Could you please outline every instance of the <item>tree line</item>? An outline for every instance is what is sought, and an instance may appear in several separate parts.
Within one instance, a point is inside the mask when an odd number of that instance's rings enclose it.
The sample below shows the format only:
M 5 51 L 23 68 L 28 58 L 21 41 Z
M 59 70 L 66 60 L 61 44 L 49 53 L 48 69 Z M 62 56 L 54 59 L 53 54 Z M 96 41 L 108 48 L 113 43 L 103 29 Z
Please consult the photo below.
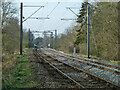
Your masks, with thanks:
M 73 48 L 76 47 L 77 49 L 77 53 L 80 55 L 87 55 L 87 6 L 89 3 L 90 7 L 90 55 L 102 58 L 103 59 L 107 59 L 118 60 L 119 46 L 119 38 L 120 34 L 118 28 L 119 30 L 119 16 L 118 10 L 119 11 L 120 4 L 116 2 L 95 2 L 93 3 L 83 2 L 80 10 L 78 16 L 77 21 L 77 25 L 72 28 L 69 28 L 67 29 L 65 34 L 61 34 L 60 37 L 58 36 L 56 44 L 57 46 L 57 50 L 60 50 L 69 53 L 73 53 Z M 19 43 L 20 37 L 20 28 L 18 14 L 19 11 L 17 7 L 11 2 L 7 2 L 5 1 L 1 3 L 2 19 L 2 48 L 3 54 L 8 53 L 15 53 L 16 51 L 19 52 L 19 47 L 20 41 Z M 45 42 L 46 39 L 47 41 L 49 37 L 45 36 L 45 34 L 43 38 L 38 38 L 34 40 L 34 37 L 31 32 L 30 35 L 32 37 L 32 41 L 29 42 L 29 32 L 25 30 L 24 30 L 23 46 L 26 47 L 33 47 L 33 43 L 37 44 L 41 42 L 42 43 L 41 46 L 43 47 L 48 45 L 49 41 Z M 55 38 L 53 37 L 51 42 L 55 42 Z M 55 45 L 55 43 L 53 43 L 53 49 Z
M 18 15 L 19 17 L 19 8 L 17 7 L 15 3 L 7 1 L 2 1 L 0 2 L 1 6 L 0 4 L 1 8 L 0 6 L 1 10 L 1 21 L 2 37 L 2 59 L 4 63 L 4 61 L 6 62 L 11 60 L 11 56 L 15 53 L 18 53 L 20 48 L 20 23 Z M 24 28 L 23 37 L 24 37 L 23 40 L 23 49 L 29 46 L 28 38 L 28 34 L 29 32 L 25 29 Z
M 73 52 L 73 47 L 77 47 L 78 54 L 81 55 L 87 55 L 87 6 L 89 3 L 90 7 L 90 55 L 98 57 L 102 59 L 107 59 L 116 60 L 120 59 L 118 58 L 119 52 L 119 42 L 118 44 L 120 34 L 119 31 L 119 26 L 118 22 L 119 18 L 118 16 L 119 16 L 118 10 L 119 11 L 120 4 L 116 2 L 95 2 L 93 3 L 83 2 L 76 22 L 77 22 L 77 25 L 75 26 L 65 34 L 62 34 L 60 38 L 58 40 L 58 49 L 69 53 Z

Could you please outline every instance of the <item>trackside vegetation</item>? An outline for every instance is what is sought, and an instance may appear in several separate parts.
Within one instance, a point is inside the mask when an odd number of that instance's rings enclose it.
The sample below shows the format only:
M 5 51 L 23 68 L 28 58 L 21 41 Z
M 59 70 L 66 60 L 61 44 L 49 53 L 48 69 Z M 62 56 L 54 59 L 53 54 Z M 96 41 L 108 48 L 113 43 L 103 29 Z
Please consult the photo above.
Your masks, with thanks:
M 27 56 L 29 49 L 27 49 L 23 54 L 22 56 L 18 54 L 17 53 L 17 58 L 15 62 L 16 64 L 12 67 L 8 69 L 4 70 L 3 71 L 3 89 L 13 88 L 17 89 L 18 88 L 31 88 L 37 86 L 37 79 L 36 81 L 34 74 L 33 76 L 34 71 L 33 73 L 33 67 L 32 69 L 30 61 L 27 59 Z

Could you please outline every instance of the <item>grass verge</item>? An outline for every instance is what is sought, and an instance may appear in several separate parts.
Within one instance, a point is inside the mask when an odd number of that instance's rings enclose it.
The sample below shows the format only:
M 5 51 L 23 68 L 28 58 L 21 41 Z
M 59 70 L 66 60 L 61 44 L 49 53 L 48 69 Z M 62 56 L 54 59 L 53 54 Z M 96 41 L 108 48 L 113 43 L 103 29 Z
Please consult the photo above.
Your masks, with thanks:
M 116 64 L 120 65 L 119 62 L 119 61 L 110 60 L 106 60 L 100 59 L 100 61 L 103 61 Z M 76 56 L 79 56 L 87 58 L 89 56 L 85 55 L 82 55 L 76 54 Z M 94 59 L 99 60 L 99 58 L 94 56 L 90 56 L 91 59 Z M 73 53 L 69 53 L 67 54 L 73 55 Z
M 3 78 L 2 76 L 3 80 L 3 88 L 32 88 L 37 86 L 37 80 L 36 82 L 35 77 L 33 73 L 34 73 L 32 69 L 30 61 L 27 59 L 27 55 L 29 51 L 27 48 L 25 52 L 23 52 L 23 55 L 17 55 L 16 63 L 15 66 L 12 67 L 4 71 L 3 69 L 3 76 L 2 74 Z

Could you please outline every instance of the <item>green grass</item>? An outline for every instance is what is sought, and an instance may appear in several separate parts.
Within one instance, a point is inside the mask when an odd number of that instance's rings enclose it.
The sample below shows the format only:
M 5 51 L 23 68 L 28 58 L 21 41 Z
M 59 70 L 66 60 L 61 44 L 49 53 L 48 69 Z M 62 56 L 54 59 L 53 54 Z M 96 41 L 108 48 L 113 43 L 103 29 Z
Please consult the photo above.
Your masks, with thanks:
M 119 61 L 109 60 L 105 60 L 101 59 L 100 61 L 103 61 L 111 63 L 118 64 L 120 63 Z M 87 58 L 89 56 L 85 55 L 82 55 L 76 54 L 76 56 L 81 56 Z M 92 56 L 90 56 L 91 59 L 95 59 L 98 60 L 98 57 Z M 72 55 L 74 54 L 72 53 L 66 53 Z
M 37 86 L 37 81 L 35 79 L 35 75 L 34 77 L 33 72 L 32 68 L 33 69 L 30 65 L 30 61 L 26 58 L 27 54 L 27 53 L 29 50 L 27 49 L 24 53 L 23 51 L 23 55 L 19 56 L 21 55 L 17 55 L 18 59 L 16 61 L 16 65 L 13 67 L 5 71 L 3 71 L 3 88 L 31 88 Z
M 119 63 L 118 61 L 110 60 L 105 60 L 101 59 L 100 61 L 103 61 L 116 64 L 120 64 Z M 98 60 L 99 58 L 94 56 L 90 56 L 91 59 L 95 59 Z M 87 55 L 81 55 L 82 57 L 86 57 L 87 59 Z
M 119 64 L 119 61 L 107 60 L 100 60 L 103 61 L 111 63 L 118 64 Z

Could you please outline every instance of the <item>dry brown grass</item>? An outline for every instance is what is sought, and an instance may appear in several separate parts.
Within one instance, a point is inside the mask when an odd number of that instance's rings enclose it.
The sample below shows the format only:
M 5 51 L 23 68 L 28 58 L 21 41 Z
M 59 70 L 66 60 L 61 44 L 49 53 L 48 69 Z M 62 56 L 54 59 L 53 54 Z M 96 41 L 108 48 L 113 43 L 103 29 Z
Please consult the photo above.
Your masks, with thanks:
M 5 70 L 12 67 L 16 64 L 16 60 L 17 58 L 14 54 L 10 54 L 6 53 L 7 54 L 3 53 L 2 58 L 2 69 Z

